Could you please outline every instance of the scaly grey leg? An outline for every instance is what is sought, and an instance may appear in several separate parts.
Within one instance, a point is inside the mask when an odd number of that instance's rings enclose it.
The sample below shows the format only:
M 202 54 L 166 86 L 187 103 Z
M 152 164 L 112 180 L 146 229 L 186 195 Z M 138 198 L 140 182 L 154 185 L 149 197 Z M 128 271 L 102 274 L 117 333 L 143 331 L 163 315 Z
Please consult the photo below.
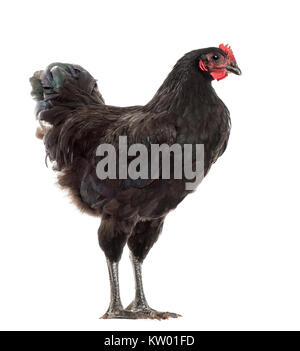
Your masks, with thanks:
M 125 311 L 122 305 L 120 297 L 119 281 L 118 266 L 118 262 L 113 262 L 107 259 L 107 263 L 108 267 L 110 283 L 110 304 L 107 312 L 100 318 L 105 319 L 117 318 L 130 319 L 136 319 L 135 315 L 129 311 Z
M 145 296 L 143 288 L 142 275 L 142 265 L 140 261 L 131 253 L 130 256 L 134 271 L 135 283 L 135 298 L 133 302 L 126 308 L 132 311 L 136 311 L 145 309 L 149 308 L 149 306 L 145 297 Z
M 150 308 L 145 297 L 142 280 L 142 263 L 131 253 L 130 257 L 133 266 L 135 279 L 135 288 L 136 286 L 135 298 L 129 306 L 125 310 L 131 312 L 136 315 L 136 318 L 141 318 L 162 319 L 168 319 L 169 317 L 176 318 L 182 316 L 176 313 L 164 312 L 160 312 Z

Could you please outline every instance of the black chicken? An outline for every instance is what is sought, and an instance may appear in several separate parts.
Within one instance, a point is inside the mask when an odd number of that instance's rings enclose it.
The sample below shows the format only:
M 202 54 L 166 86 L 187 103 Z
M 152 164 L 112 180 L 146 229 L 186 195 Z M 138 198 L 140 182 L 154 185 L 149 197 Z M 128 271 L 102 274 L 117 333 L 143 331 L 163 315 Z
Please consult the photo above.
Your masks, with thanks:
M 221 80 L 230 72 L 241 75 L 230 47 L 221 45 L 218 49 L 214 47 L 192 51 L 184 55 L 177 63 L 155 95 L 145 106 L 119 107 L 105 105 L 94 78 L 84 69 L 77 65 L 54 63 L 48 66 L 46 70 L 36 72 L 30 80 L 33 88 L 32 95 L 37 101 L 36 114 L 41 126 L 37 129 L 37 137 L 43 139 L 47 155 L 58 175 L 58 182 L 63 188 L 68 189 L 73 200 L 81 210 L 102 218 L 98 232 L 99 243 L 107 258 L 111 288 L 111 299 L 109 307 L 103 318 L 152 318 L 163 319 L 180 316 L 174 313 L 159 312 L 149 307 L 144 294 L 142 283 L 141 264 L 161 232 L 166 215 L 180 203 L 191 190 L 187 190 L 185 186 L 186 179 L 175 179 L 173 170 L 169 179 L 162 179 L 160 170 L 159 176 L 153 179 L 99 179 L 96 173 L 97 162 L 101 159 L 96 154 L 97 147 L 101 144 L 108 143 L 118 148 L 118 136 L 127 136 L 128 146 L 138 143 L 144 145 L 149 149 L 152 144 L 193 144 L 204 144 L 204 176 L 226 148 L 230 130 L 230 122 L 229 111 L 216 94 L 211 84 L 213 79 Z M 124 309 L 120 299 L 118 275 L 118 264 L 126 242 L 130 250 L 136 284 L 136 294 L 132 303 Z

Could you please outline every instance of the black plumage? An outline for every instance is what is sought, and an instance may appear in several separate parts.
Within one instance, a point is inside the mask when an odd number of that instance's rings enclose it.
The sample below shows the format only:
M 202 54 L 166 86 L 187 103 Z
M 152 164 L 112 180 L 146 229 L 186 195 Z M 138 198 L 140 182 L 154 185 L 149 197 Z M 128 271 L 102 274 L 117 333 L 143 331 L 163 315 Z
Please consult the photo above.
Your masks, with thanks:
M 186 190 L 185 185 L 186 179 L 174 179 L 171 171 L 171 179 L 110 179 L 100 180 L 96 174 L 96 165 L 99 159 L 95 151 L 100 144 L 109 143 L 118 148 L 118 136 L 128 136 L 128 146 L 139 143 L 150 149 L 151 144 L 204 144 L 205 158 L 204 175 L 226 148 L 230 130 L 229 112 L 223 102 L 217 96 L 211 84 L 215 73 L 219 77 L 222 71 L 225 78 L 229 71 L 241 74 L 232 55 L 228 51 L 217 48 L 208 48 L 189 52 L 179 60 L 153 98 L 145 106 L 118 107 L 106 105 L 98 89 L 96 81 L 85 69 L 76 65 L 57 63 L 49 65 L 46 70 L 36 72 L 31 79 L 33 97 L 37 100 L 36 113 L 40 126 L 36 135 L 43 139 L 46 149 L 46 154 L 57 172 L 59 185 L 69 190 L 71 196 L 80 209 L 90 214 L 101 217 L 101 223 L 98 231 L 99 243 L 107 258 L 111 283 L 111 303 L 105 318 L 159 318 L 176 317 L 177 314 L 157 312 L 149 307 L 145 298 L 141 283 L 141 264 L 160 234 L 166 215 L 178 205 L 191 190 Z M 126 242 L 131 250 L 136 279 L 136 296 L 132 304 L 125 310 L 120 301 L 118 282 L 118 264 Z M 219 58 L 219 62 L 214 62 L 216 54 Z

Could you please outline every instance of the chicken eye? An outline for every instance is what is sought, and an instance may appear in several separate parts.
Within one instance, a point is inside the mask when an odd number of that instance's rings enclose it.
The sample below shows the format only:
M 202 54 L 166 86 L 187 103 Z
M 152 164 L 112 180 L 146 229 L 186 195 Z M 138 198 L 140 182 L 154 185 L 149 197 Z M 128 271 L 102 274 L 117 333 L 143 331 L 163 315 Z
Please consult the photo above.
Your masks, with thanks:
M 213 60 L 218 60 L 219 56 L 218 55 L 214 55 L 212 56 Z

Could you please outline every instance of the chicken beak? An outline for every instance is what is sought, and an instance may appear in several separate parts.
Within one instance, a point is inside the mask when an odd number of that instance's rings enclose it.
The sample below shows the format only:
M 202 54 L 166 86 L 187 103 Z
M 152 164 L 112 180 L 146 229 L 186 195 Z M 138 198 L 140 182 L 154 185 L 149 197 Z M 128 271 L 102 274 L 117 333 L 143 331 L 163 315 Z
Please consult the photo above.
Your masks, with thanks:
M 236 63 L 232 63 L 228 66 L 226 66 L 226 71 L 229 72 L 233 73 L 237 75 L 241 75 L 242 73 L 240 69 L 237 65 Z

